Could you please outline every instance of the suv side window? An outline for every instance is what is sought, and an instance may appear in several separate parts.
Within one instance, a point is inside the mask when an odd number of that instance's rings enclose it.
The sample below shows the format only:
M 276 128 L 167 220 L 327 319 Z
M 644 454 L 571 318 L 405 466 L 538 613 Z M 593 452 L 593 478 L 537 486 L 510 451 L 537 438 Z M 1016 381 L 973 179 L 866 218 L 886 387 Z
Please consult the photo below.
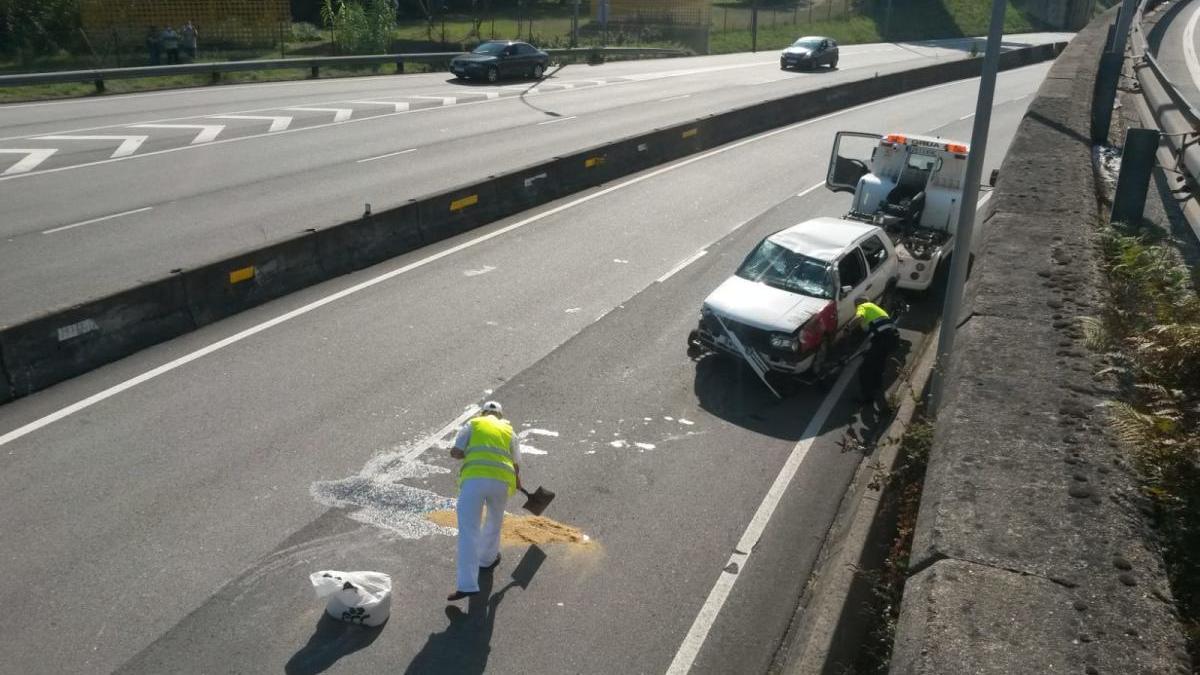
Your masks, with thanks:
M 526 44 L 523 44 L 518 47 L 520 55 L 532 55 L 536 54 L 536 49 L 530 45 Z
M 860 246 L 871 271 L 875 270 L 888 259 L 888 252 L 886 247 L 877 235 L 873 235 L 862 242 Z
M 867 270 L 861 251 L 856 247 L 846 254 L 838 263 L 838 268 L 839 282 L 841 286 L 849 286 L 856 289 L 867 277 Z

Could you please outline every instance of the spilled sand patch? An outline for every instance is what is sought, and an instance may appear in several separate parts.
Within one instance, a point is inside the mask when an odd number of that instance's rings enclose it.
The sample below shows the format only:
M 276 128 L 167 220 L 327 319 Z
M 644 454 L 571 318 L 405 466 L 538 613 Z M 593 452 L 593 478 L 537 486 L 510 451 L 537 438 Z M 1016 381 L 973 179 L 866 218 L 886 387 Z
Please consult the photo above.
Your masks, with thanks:
M 506 514 L 502 524 L 501 545 L 517 545 L 565 543 L 587 546 L 595 543 L 578 528 L 544 517 Z M 437 526 L 445 528 L 457 528 L 456 512 L 449 510 L 435 510 L 425 514 L 426 518 Z

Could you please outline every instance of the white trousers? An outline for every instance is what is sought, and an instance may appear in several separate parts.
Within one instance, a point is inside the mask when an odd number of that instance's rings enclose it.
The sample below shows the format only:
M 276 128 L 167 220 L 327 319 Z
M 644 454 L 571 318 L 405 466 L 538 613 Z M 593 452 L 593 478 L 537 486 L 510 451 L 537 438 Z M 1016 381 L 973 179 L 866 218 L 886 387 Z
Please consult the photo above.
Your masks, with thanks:
M 500 533 L 508 495 L 508 485 L 503 481 L 487 478 L 472 478 L 463 482 L 457 504 L 458 541 L 457 556 L 457 591 L 474 592 L 479 590 L 478 579 L 480 567 L 491 565 L 499 555 Z M 481 524 L 485 504 L 487 508 L 486 522 Z

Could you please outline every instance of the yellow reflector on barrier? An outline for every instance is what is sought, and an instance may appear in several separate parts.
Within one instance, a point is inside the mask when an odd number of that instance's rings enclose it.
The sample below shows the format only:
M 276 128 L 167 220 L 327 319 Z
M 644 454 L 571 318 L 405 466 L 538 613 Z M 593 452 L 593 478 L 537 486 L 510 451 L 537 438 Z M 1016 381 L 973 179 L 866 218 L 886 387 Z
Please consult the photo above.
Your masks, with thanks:
M 585 159 L 585 168 L 592 168 L 599 165 L 603 164 L 605 160 L 604 156 L 596 156 Z
M 682 138 L 689 138 L 698 135 L 698 128 L 693 128 L 688 130 L 687 130 L 682 133 Z
M 229 280 L 230 284 L 235 284 L 249 280 L 254 278 L 256 273 L 256 269 L 253 265 L 247 267 L 238 269 L 229 273 Z
M 478 203 L 478 195 L 475 194 L 452 201 L 449 207 L 450 211 L 457 211 L 476 204 Z

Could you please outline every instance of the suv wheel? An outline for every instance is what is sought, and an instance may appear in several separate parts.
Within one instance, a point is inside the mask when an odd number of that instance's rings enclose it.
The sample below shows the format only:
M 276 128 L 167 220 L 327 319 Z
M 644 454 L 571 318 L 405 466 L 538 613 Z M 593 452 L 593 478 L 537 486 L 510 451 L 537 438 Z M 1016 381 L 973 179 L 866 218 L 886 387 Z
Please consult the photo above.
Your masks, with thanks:
M 544 72 L 544 67 L 540 62 L 534 65 L 532 73 L 532 77 L 537 80 L 542 79 Z
M 486 73 L 486 78 L 489 83 L 496 83 L 499 79 L 499 73 L 497 68 L 493 66 L 494 67 L 489 67 Z

